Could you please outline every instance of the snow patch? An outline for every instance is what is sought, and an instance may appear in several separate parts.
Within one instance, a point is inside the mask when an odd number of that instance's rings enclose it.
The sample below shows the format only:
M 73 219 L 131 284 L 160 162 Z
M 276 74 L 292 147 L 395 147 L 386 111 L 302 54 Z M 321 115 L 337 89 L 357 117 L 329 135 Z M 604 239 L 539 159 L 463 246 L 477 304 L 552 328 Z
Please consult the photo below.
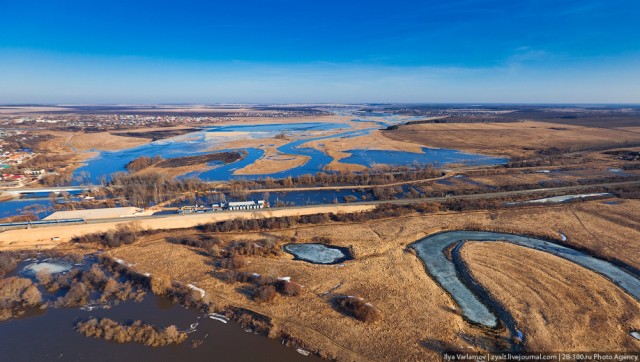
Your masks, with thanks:
M 611 193 L 591 193 L 589 194 L 581 194 L 567 195 L 545 198 L 537 199 L 519 202 L 511 202 L 505 203 L 506 205 L 529 204 L 552 203 L 560 203 L 570 201 L 576 199 L 582 199 L 587 198 L 598 197 L 611 196 Z
M 197 322 L 190 324 L 189 329 L 185 332 L 187 333 L 191 333 L 195 332 L 197 327 L 200 324 Z
M 219 321 L 226 324 L 227 323 L 229 319 L 225 316 L 220 314 L 214 313 L 210 314 L 209 313 L 209 318 L 215 320 Z
M 34 276 L 39 273 L 42 272 L 50 274 L 54 274 L 61 273 L 69 271 L 73 267 L 69 264 L 65 263 L 42 262 L 40 263 L 32 263 L 24 267 L 22 271 L 25 274 L 29 275 Z
M 304 356 L 308 356 L 310 353 L 310 352 L 300 348 L 297 348 L 296 351 L 302 355 Z
M 203 298 L 204 298 L 205 294 L 205 291 L 203 289 L 199 288 L 192 284 L 187 284 L 187 288 L 188 287 L 193 290 L 198 291 L 200 293 L 200 297 Z
M 123 265 L 127 267 L 133 267 L 134 265 L 135 264 L 128 263 L 122 259 L 116 258 L 114 258 L 114 261 L 119 264 Z

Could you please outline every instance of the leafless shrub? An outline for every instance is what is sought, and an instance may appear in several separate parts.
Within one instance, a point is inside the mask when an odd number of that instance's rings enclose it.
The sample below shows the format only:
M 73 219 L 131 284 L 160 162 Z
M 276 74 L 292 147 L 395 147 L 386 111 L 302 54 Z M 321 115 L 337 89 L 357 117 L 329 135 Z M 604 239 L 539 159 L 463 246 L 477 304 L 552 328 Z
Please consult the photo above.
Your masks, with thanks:
M 272 276 L 267 276 L 232 270 L 228 270 L 219 274 L 219 278 L 226 282 L 231 283 L 237 282 L 254 284 L 256 292 L 261 288 L 269 286 L 274 287 L 274 290 L 285 296 L 296 296 L 300 295 L 302 291 L 302 287 L 300 284 Z
M 243 257 L 239 255 L 233 255 L 233 256 L 226 258 L 221 259 L 220 263 L 220 267 L 226 269 L 236 269 L 241 268 L 245 265 L 245 261 Z
M 153 293 L 157 295 L 165 295 L 171 286 L 171 281 L 166 275 L 156 274 L 151 277 L 150 284 L 150 288 Z
M 301 294 L 302 290 L 302 286 L 299 284 L 295 282 L 291 282 L 286 280 L 279 280 L 276 284 L 276 288 L 279 293 L 286 296 L 297 296 Z
M 15 277 L 10 277 L 8 278 L 0 279 L 0 309 L 8 309 L 20 307 L 31 307 L 40 305 L 42 301 L 42 295 L 30 279 Z
M 2 253 L 0 253 L 0 277 L 2 277 L 13 270 L 16 266 L 18 262 L 18 259 L 13 257 L 13 256 L 8 254 Z
M 201 248 L 206 250 L 210 250 L 214 246 L 219 244 L 220 242 L 219 238 L 215 236 L 204 234 L 202 235 L 186 235 L 175 237 L 168 238 L 167 241 L 172 242 L 170 243 L 185 245 L 193 247 Z
M 258 275 L 260 276 L 255 276 L 252 280 L 253 283 L 258 286 L 274 285 L 278 282 L 278 278 L 273 276 L 263 275 Z
M 88 299 L 90 291 L 84 283 L 78 282 L 74 282 L 69 290 L 64 296 L 60 297 L 56 300 L 56 306 L 67 307 L 78 307 L 87 304 Z
M 276 241 L 268 239 L 262 239 L 264 240 L 250 241 L 232 241 L 225 249 L 225 254 L 228 256 L 240 255 L 247 256 L 276 256 L 281 253 Z
M 272 327 L 271 319 L 266 316 L 244 308 L 232 307 L 223 312 L 224 315 L 231 320 L 240 324 L 244 328 L 249 328 L 257 333 L 268 335 Z
M 276 288 L 272 285 L 264 285 L 256 288 L 253 297 L 254 300 L 261 302 L 270 302 L 274 300 L 276 296 Z
M 372 305 L 359 298 L 351 296 L 341 296 L 336 298 L 335 297 L 335 302 L 339 309 L 343 312 L 361 321 L 369 323 L 377 321 L 381 318 L 380 312 Z
M 93 318 L 88 320 L 77 323 L 75 327 L 78 332 L 88 337 L 102 338 L 106 340 L 121 343 L 135 342 L 154 347 L 165 346 L 171 344 L 179 344 L 183 342 L 187 339 L 187 333 L 178 331 L 174 324 L 163 329 L 158 328 L 138 320 L 129 325 L 124 325 L 106 318 L 101 319 Z
M 134 224 L 121 224 L 114 230 L 110 230 L 103 233 L 94 233 L 77 236 L 72 239 L 72 242 L 79 243 L 97 243 L 110 248 L 120 247 L 118 246 L 132 244 L 136 241 L 140 231 L 138 227 Z

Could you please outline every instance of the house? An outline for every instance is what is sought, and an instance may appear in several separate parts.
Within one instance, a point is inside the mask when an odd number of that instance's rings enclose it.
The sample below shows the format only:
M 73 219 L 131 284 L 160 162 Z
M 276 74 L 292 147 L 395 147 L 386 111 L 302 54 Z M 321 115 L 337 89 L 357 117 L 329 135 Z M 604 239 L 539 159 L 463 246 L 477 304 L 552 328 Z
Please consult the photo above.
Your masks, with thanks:
M 41 170 L 24 170 L 23 173 L 26 176 L 38 176 L 43 175 L 47 172 L 43 169 L 39 169 Z
M 14 174 L 11 173 L 7 174 L 2 174 L 2 179 L 5 181 L 21 181 L 26 178 L 25 177 L 24 175 Z

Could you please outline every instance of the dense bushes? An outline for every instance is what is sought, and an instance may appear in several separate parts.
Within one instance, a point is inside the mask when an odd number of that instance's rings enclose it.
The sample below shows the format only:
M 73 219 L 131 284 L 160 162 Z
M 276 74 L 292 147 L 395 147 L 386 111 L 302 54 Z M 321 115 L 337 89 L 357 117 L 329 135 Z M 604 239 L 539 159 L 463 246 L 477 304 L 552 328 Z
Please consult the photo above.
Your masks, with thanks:
M 343 312 L 361 321 L 370 323 L 379 320 L 381 316 L 380 312 L 372 305 L 359 298 L 351 296 L 341 296 L 334 299 L 337 307 Z
M 39 284 L 51 293 L 62 291 L 66 291 L 66 293 L 56 299 L 55 305 L 61 307 L 75 307 L 87 304 L 92 297 L 98 298 L 94 301 L 104 303 L 111 299 L 116 299 L 122 301 L 129 299 L 141 300 L 145 294 L 143 290 L 135 285 L 133 281 L 129 280 L 118 281 L 120 274 L 107 275 L 96 263 L 88 270 L 84 270 L 74 269 L 67 273 L 54 276 L 46 273 L 38 273 L 37 278 Z
M 97 243 L 110 248 L 118 247 L 122 245 L 127 245 L 132 244 L 136 241 L 137 237 L 140 232 L 139 228 L 131 224 L 121 224 L 114 230 L 110 230 L 103 233 L 94 233 L 77 236 L 72 239 L 72 242 L 81 243 Z
M 8 278 L 0 279 L 0 309 L 19 307 L 35 306 L 40 304 L 42 300 L 42 296 L 35 284 L 28 278 L 10 277 Z
M 208 311 L 208 306 L 202 296 L 193 289 L 186 285 L 178 282 L 171 282 L 168 276 L 161 274 L 154 274 L 153 276 L 146 274 L 141 274 L 109 257 L 101 257 L 100 262 L 109 270 L 124 276 L 130 280 L 134 286 L 140 287 L 147 287 L 156 295 L 162 296 L 168 298 L 174 303 L 178 303 L 188 307 L 193 307 L 204 311 Z
M 205 232 L 221 232 L 248 231 L 266 229 L 281 229 L 290 228 L 300 224 L 324 224 L 332 221 L 341 222 L 359 222 L 376 219 L 394 217 L 405 215 L 413 212 L 420 207 L 412 205 L 379 205 L 377 208 L 366 212 L 338 214 L 328 213 L 294 216 L 274 217 L 268 218 L 247 220 L 243 219 L 235 219 L 222 222 L 202 224 L 198 226 L 198 229 Z
M 233 241 L 222 252 L 223 256 L 230 257 L 238 255 L 247 256 L 276 256 L 280 255 L 280 250 L 275 240 L 269 239 L 261 239 L 263 240 L 251 241 Z
M 263 285 L 257 287 L 254 292 L 253 299 L 260 302 L 270 302 L 274 300 L 276 296 L 276 288 L 272 285 Z
M 281 294 L 287 296 L 297 296 L 301 294 L 302 290 L 302 286 L 298 283 L 285 280 L 279 280 L 275 285 L 277 291 Z
M 179 195 L 204 190 L 208 188 L 202 181 L 193 178 L 177 179 L 173 179 L 160 173 L 150 172 L 131 174 L 123 172 L 119 172 L 111 175 L 111 179 L 105 190 L 109 197 L 119 200 L 123 207 L 130 205 L 144 208 L 152 204 L 157 204 L 164 201 L 172 199 Z
M 30 279 L 15 277 L 10 277 L 8 278 L 0 279 L 0 321 L 8 319 L 24 313 L 24 309 L 30 307 L 36 307 L 42 305 L 42 295 L 35 284 Z
M 278 180 L 269 177 L 258 180 L 234 180 L 230 182 L 230 189 L 236 193 L 252 189 L 283 187 L 286 188 L 302 186 L 357 185 L 365 186 L 368 185 L 382 185 L 396 182 L 421 180 L 443 176 L 443 172 L 427 165 L 425 166 L 419 166 L 380 167 L 373 169 L 365 170 L 358 173 L 348 172 L 319 172 L 315 174 L 305 174 L 294 178 L 290 177 Z
M 143 344 L 147 346 L 157 347 L 172 344 L 178 344 L 184 342 L 187 338 L 187 333 L 178 331 L 175 325 L 168 326 L 167 328 L 161 329 L 155 327 L 138 320 L 129 325 L 123 325 L 107 318 L 100 319 L 94 318 L 88 319 L 90 320 L 78 322 L 75 327 L 78 332 L 88 337 L 102 338 L 106 340 L 120 343 L 135 342 Z
M 14 258 L 10 255 L 5 253 L 0 253 L 0 277 L 2 277 L 13 270 L 16 267 L 18 260 Z
M 240 324 L 244 328 L 249 328 L 255 332 L 255 333 L 268 334 L 272 327 L 271 318 L 247 309 L 238 307 L 230 307 L 224 311 L 224 315 L 228 318 Z
M 142 156 L 135 159 L 126 164 L 125 168 L 130 172 L 136 172 L 155 164 L 160 162 L 164 159 L 161 156 L 157 155 L 152 158 L 147 156 Z
M 219 252 L 219 248 L 220 240 L 217 236 L 209 234 L 201 234 L 197 235 L 184 235 L 175 237 L 171 237 L 167 238 L 167 241 L 176 244 L 186 245 L 187 246 L 199 248 L 204 250 L 213 256 L 218 256 Z
M 221 259 L 220 262 L 220 267 L 226 269 L 237 269 L 242 267 L 245 265 L 245 261 L 243 257 L 239 255 L 234 255 L 229 257 Z
M 272 301 L 271 295 L 275 296 L 276 292 L 284 296 L 299 296 L 302 292 L 302 287 L 299 283 L 293 282 L 284 278 L 279 278 L 272 276 L 264 276 L 257 274 L 242 272 L 235 270 L 229 270 L 220 274 L 219 277 L 224 281 L 230 283 L 236 282 L 247 283 L 252 283 L 254 286 L 254 300 L 263 301 Z

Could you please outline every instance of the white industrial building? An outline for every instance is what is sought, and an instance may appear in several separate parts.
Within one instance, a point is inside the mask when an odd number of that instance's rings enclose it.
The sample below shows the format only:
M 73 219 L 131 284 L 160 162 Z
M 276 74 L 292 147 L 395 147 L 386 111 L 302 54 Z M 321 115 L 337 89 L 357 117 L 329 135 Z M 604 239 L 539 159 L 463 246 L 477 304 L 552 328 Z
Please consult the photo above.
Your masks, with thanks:
M 265 201 L 263 200 L 260 200 L 256 201 L 251 201 L 233 202 L 229 202 L 227 205 L 227 210 L 244 210 L 257 209 L 261 209 L 265 208 Z

